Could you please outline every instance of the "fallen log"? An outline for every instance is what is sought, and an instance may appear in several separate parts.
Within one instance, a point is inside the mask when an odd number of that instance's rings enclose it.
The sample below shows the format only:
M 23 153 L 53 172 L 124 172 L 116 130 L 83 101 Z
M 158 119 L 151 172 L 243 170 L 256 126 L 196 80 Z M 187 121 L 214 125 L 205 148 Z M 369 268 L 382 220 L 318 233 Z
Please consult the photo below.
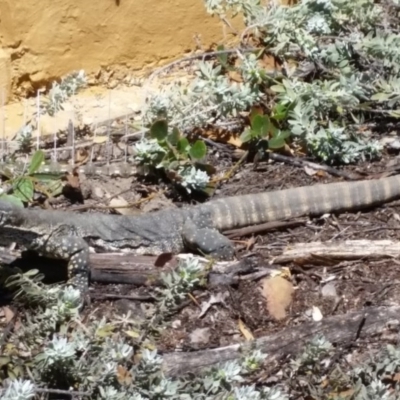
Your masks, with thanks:
M 156 286 L 161 285 L 160 274 L 176 268 L 180 257 L 167 254 L 160 256 L 145 256 L 122 253 L 91 253 L 90 260 L 91 281 L 100 283 L 113 284 L 129 284 L 137 286 Z M 67 270 L 65 261 L 49 259 L 38 256 L 34 253 L 27 251 L 22 253 L 17 251 L 11 252 L 2 249 L 0 253 L 0 263 L 19 268 L 23 271 L 38 269 L 45 275 L 45 283 L 61 282 L 67 279 Z M 229 262 L 219 262 L 211 265 L 208 274 L 208 283 L 210 287 L 223 284 L 228 285 L 237 283 L 241 274 L 254 272 L 256 268 L 263 269 L 256 260 L 246 258 L 239 261 Z M 267 272 L 271 269 L 265 265 Z
M 373 307 L 336 316 L 328 317 L 318 322 L 310 322 L 284 329 L 276 333 L 250 341 L 220 348 L 187 353 L 183 352 L 163 354 L 164 370 L 169 376 L 178 376 L 188 373 L 197 373 L 203 369 L 212 367 L 220 363 L 225 363 L 239 359 L 247 351 L 257 349 L 267 355 L 267 362 L 272 362 L 284 356 L 289 355 L 293 357 L 302 351 L 305 345 L 318 335 L 322 335 L 329 341 L 337 346 L 350 345 L 359 339 L 377 335 L 391 331 L 398 334 L 400 305 L 390 307 Z
M 394 258 L 399 257 L 400 253 L 400 242 L 388 240 L 378 240 L 374 241 L 368 240 L 345 240 L 347 241 L 324 242 L 296 243 L 286 247 L 281 255 L 274 258 L 273 263 L 286 263 L 295 261 L 310 262 L 308 263 L 316 262 L 320 263 L 323 258 L 338 262 L 346 260 L 353 260 L 366 258 L 371 259 Z

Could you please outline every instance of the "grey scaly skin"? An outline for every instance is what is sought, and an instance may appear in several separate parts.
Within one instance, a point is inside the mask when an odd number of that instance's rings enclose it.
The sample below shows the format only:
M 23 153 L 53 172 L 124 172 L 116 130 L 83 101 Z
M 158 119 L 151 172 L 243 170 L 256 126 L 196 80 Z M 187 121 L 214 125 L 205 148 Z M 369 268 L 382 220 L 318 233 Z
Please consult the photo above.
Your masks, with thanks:
M 46 257 L 63 259 L 68 261 L 69 282 L 85 292 L 88 288 L 89 270 L 89 254 L 88 245 L 102 251 L 119 251 L 153 255 L 168 252 L 177 253 L 187 250 L 193 250 L 217 259 L 230 259 L 234 257 L 234 249 L 232 244 L 220 231 L 273 221 L 304 216 L 316 217 L 326 213 L 350 211 L 383 204 L 400 198 L 400 176 L 392 176 L 384 179 L 324 184 L 288 189 L 279 191 L 230 197 L 210 201 L 204 204 L 178 209 L 167 209 L 138 216 L 121 216 L 90 213 L 84 214 L 51 210 L 36 210 L 19 208 L 0 200 L 0 246 L 15 242 L 24 247 L 32 249 Z

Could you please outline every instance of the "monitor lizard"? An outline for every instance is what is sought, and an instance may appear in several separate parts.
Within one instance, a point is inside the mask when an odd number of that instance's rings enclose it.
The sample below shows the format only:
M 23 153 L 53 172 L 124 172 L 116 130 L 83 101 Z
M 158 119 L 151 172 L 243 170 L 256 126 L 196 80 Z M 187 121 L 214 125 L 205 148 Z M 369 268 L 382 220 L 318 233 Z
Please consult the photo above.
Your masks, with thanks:
M 371 207 L 395 200 L 400 198 L 400 175 L 381 179 L 323 184 L 216 199 L 198 205 L 182 208 L 166 209 L 137 216 L 125 216 L 95 213 L 78 214 L 66 211 L 21 208 L 0 199 L 0 246 L 13 242 L 25 248 L 31 249 L 44 256 L 68 261 L 68 282 L 84 292 L 88 290 L 89 274 L 89 246 L 105 251 L 128 251 L 138 254 L 156 255 L 167 252 L 178 253 L 187 250 L 193 250 L 217 259 L 230 259 L 234 257 L 234 246 L 221 232 L 225 230 L 285 219 L 304 216 L 314 217 L 333 212 L 338 213 Z

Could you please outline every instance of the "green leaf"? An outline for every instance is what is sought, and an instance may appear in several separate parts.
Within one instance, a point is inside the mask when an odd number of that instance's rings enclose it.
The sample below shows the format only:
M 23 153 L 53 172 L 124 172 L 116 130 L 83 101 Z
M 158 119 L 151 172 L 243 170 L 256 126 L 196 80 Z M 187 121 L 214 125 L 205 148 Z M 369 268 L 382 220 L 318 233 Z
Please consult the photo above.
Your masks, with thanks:
M 179 162 L 175 160 L 173 161 L 171 161 L 168 166 L 168 169 L 173 170 L 177 170 L 179 167 Z
M 218 54 L 217 58 L 220 63 L 221 64 L 225 67 L 227 65 L 228 59 L 228 53 Z M 217 48 L 217 51 L 221 51 L 225 50 L 225 47 L 223 45 L 219 45 Z
M 43 162 L 45 158 L 45 155 L 43 151 L 39 150 L 35 152 L 30 163 L 28 170 L 28 174 L 31 174 L 35 172 L 39 169 Z
M 282 85 L 272 85 L 270 88 L 273 92 L 278 93 L 282 93 L 286 92 L 286 88 Z
M 207 147 L 203 140 L 197 140 L 192 146 L 190 150 L 189 149 L 189 154 L 192 159 L 199 160 L 205 157 L 207 152 Z
M 395 118 L 400 118 L 400 110 L 391 110 L 393 111 L 389 112 L 389 115 Z
M 8 195 L 4 194 L 0 196 L 0 199 L 6 201 L 15 205 L 19 207 L 24 208 L 23 202 L 17 197 L 13 195 Z
M 279 137 L 274 137 L 268 141 L 269 148 L 272 149 L 279 149 L 285 146 L 285 140 Z
M 271 125 L 270 121 L 268 117 L 269 116 L 256 115 L 253 120 L 252 123 L 252 129 L 258 137 L 263 137 L 267 135 L 270 129 Z
M 0 367 L 6 366 L 7 364 L 11 363 L 11 358 L 7 356 L 0 356 Z
M 13 194 L 17 197 L 26 202 L 32 200 L 33 198 L 34 190 L 34 186 L 32 180 L 29 178 L 19 178 L 14 182 L 13 187 Z
M 168 125 L 166 120 L 159 120 L 154 123 L 153 124 L 150 129 L 150 133 L 151 137 L 158 140 L 159 141 L 164 141 L 168 134 Z
M 44 186 L 46 191 L 50 194 L 51 197 L 55 197 L 61 194 L 62 194 L 63 189 L 63 185 L 61 181 L 59 180 L 51 180 L 46 182 L 45 182 Z
M 287 139 L 291 137 L 291 132 L 288 130 L 282 130 L 284 131 L 280 131 L 279 137 L 285 139 Z
M 179 129 L 175 127 L 172 129 L 172 133 L 169 135 L 168 136 L 168 140 L 171 145 L 176 146 L 179 140 L 181 135 Z
M 188 141 L 186 137 L 182 137 L 178 142 L 177 144 L 177 148 L 180 153 L 186 153 L 190 150 L 190 146 Z
M 41 172 L 37 173 L 33 173 L 31 176 L 31 178 L 33 178 L 37 180 L 37 181 L 44 182 L 54 181 L 61 180 L 61 178 L 65 176 L 65 173 L 57 172 Z
M 288 108 L 284 105 L 280 103 L 276 104 L 272 112 L 272 116 L 271 117 L 277 121 L 281 121 L 286 119 L 288 112 Z
M 371 98 L 372 101 L 377 101 L 382 102 L 388 100 L 390 97 L 390 95 L 385 93 L 377 93 L 371 96 Z
M 250 129 L 245 129 L 240 136 L 240 139 L 242 143 L 245 143 L 252 140 L 256 136 L 252 130 Z
M 254 118 L 258 115 L 263 115 L 263 112 L 261 108 L 257 107 L 253 107 L 251 110 L 249 117 L 251 125 L 253 122 Z
M 287 130 L 283 131 L 279 131 L 274 135 L 275 136 L 268 141 L 268 145 L 270 149 L 279 149 L 285 146 L 285 139 L 289 138 L 291 136 L 291 132 Z

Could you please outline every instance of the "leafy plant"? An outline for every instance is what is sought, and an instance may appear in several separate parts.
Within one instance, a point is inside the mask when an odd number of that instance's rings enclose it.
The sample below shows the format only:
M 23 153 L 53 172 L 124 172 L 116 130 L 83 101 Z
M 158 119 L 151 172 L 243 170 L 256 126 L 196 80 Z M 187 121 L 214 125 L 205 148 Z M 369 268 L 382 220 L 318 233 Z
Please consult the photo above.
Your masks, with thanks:
M 204 190 L 209 182 L 209 177 L 206 171 L 212 171 L 211 166 L 202 163 L 207 153 L 207 148 L 203 140 L 196 140 L 193 144 L 189 143 L 188 139 L 175 127 L 170 131 L 166 120 L 162 119 L 153 123 L 150 129 L 150 139 L 144 139 L 135 145 L 136 154 L 135 159 L 145 167 L 154 170 L 163 170 L 168 177 L 176 183 L 181 185 L 190 193 L 191 190 Z
M 290 131 L 278 129 L 268 116 L 257 113 L 252 113 L 250 116 L 251 127 L 247 129 L 241 134 L 240 138 L 243 143 L 249 142 L 253 142 L 260 143 L 260 141 L 265 140 L 268 142 L 268 148 L 273 149 L 280 149 L 285 145 L 286 141 L 291 136 Z
M 244 384 L 244 378 L 260 370 L 266 356 L 259 351 L 243 352 L 243 359 L 217 366 L 196 375 L 173 378 L 166 377 L 163 372 L 163 360 L 148 337 L 144 345 L 136 340 L 140 324 L 128 315 L 114 320 L 103 318 L 99 320 L 91 318 L 84 322 L 78 314 L 79 292 L 72 288 L 56 286 L 46 290 L 35 271 L 23 274 L 17 274 L 9 280 L 9 287 L 18 288 L 20 301 L 25 304 L 26 317 L 18 330 L 14 331 L 0 358 L 0 363 L 3 373 L 0 377 L 0 395 L 2 399 L 9 400 L 19 398 L 23 400 L 33 398 L 38 388 L 73 389 L 85 394 L 83 398 L 144 400 L 157 399 L 182 399 L 244 398 L 251 394 L 253 398 L 270 400 L 277 399 L 288 400 L 284 390 L 277 387 L 259 389 Z M 201 281 L 203 269 L 198 259 L 192 258 L 181 263 L 177 270 L 161 276 L 165 287 L 158 291 L 158 312 L 171 313 Z M 6 387 L 1 387 L 4 374 L 12 376 L 12 382 Z M 20 352 L 18 343 L 24 345 L 24 352 Z
M 396 29 L 396 6 L 392 5 L 393 16 L 378 2 L 371 0 L 358 0 L 350 5 L 343 0 L 304 0 L 291 7 L 273 2 L 264 7 L 259 0 L 205 0 L 207 11 L 213 15 L 218 15 L 224 22 L 231 15 L 241 14 L 247 27 L 242 39 L 250 38 L 257 47 L 248 52 L 243 46 L 228 54 L 221 53 L 225 48 L 221 44 L 215 61 L 198 62 L 194 78 L 188 87 L 176 82 L 157 94 L 149 96 L 146 120 L 162 115 L 180 129 L 191 129 L 237 117 L 250 110 L 257 104 L 268 104 L 264 110 L 277 110 L 267 117 L 258 117 L 242 135 L 242 142 L 257 142 L 262 152 L 267 138 L 270 150 L 279 149 L 289 136 L 292 142 L 301 144 L 301 148 L 316 158 L 328 163 L 346 163 L 379 157 L 382 147 L 379 142 L 371 140 L 372 131 L 360 137 L 355 126 L 373 121 L 381 116 L 399 117 L 398 105 L 399 53 L 398 49 L 399 35 Z M 273 55 L 283 69 L 273 71 L 267 70 L 264 59 L 267 54 Z
M 6 178 L 2 186 L 7 188 L 3 188 L 3 192 L 0 196 L 1 199 L 9 201 L 17 205 L 22 207 L 24 203 L 28 203 L 33 201 L 35 192 L 45 193 L 48 197 L 60 194 L 62 189 L 60 175 L 52 173 L 43 173 L 39 171 L 44 161 L 45 155 L 41 150 L 37 150 L 33 155 L 29 163 L 23 166 L 21 170 L 11 169 L 8 167 L 4 167 L 0 172 L 2 176 Z
M 255 153 L 254 162 L 263 159 L 267 150 L 275 150 L 283 148 L 291 135 L 288 130 L 283 130 L 279 128 L 279 122 L 288 113 L 284 106 L 275 107 L 270 117 L 263 115 L 262 110 L 257 108 L 253 108 L 249 116 L 250 122 L 250 127 L 245 129 L 240 136 L 242 143 L 248 143 L 250 151 Z
M 17 133 L 16 138 L 20 145 L 19 150 L 24 153 L 29 153 L 31 146 L 32 133 L 36 125 L 37 119 L 39 115 L 48 115 L 53 116 L 59 111 L 63 110 L 63 103 L 73 95 L 86 86 L 86 78 L 84 69 L 72 73 L 62 78 L 60 83 L 56 82 L 52 82 L 52 87 L 49 92 L 49 97 L 39 104 L 39 109 L 34 115 Z

